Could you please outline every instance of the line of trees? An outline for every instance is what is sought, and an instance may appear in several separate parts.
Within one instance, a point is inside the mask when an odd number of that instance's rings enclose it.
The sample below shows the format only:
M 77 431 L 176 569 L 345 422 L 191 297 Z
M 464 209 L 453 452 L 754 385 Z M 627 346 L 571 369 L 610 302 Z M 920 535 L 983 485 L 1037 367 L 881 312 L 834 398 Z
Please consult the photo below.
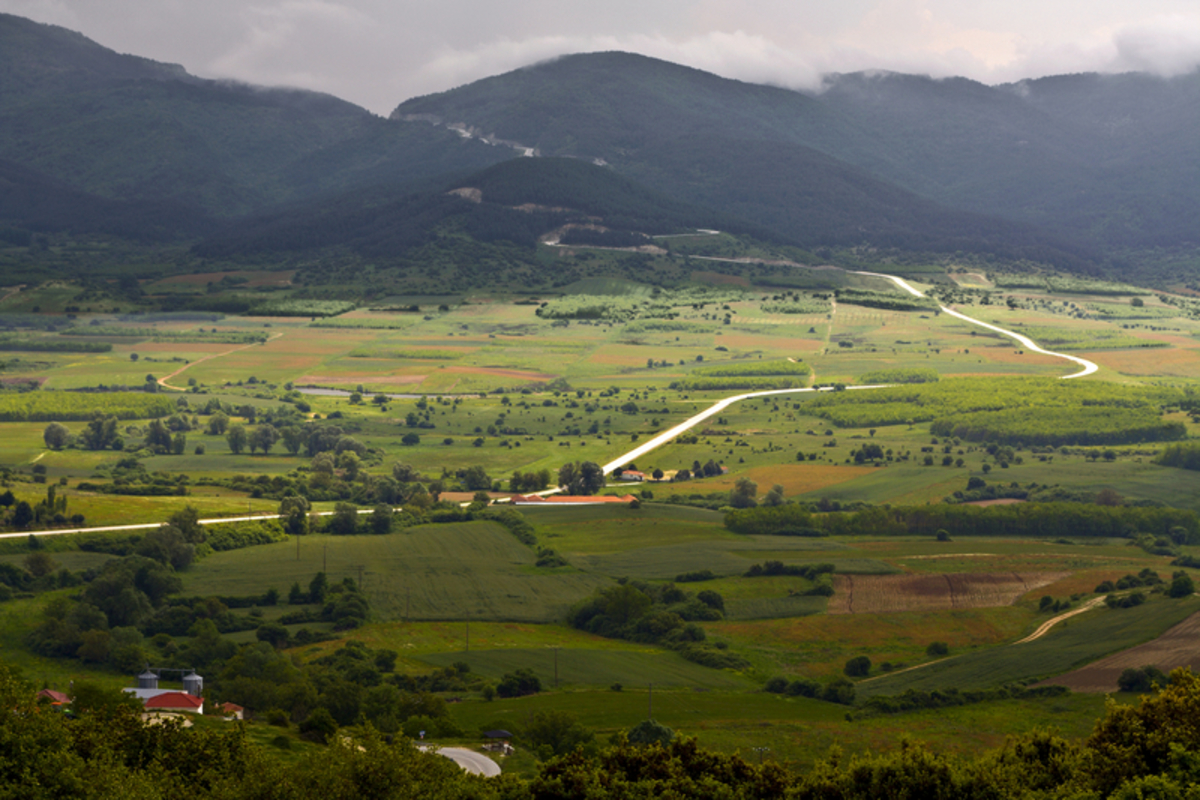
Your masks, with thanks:
M 872 507 L 850 512 L 814 513 L 806 506 L 798 504 L 729 510 L 723 523 L 730 530 L 741 534 L 843 536 L 935 535 L 944 529 L 949 535 L 1026 536 L 1038 538 L 1081 537 L 1131 538 L 1139 533 L 1168 538 L 1178 544 L 1200 543 L 1200 515 L 1190 510 L 1154 507 L 1108 506 L 1077 503 L 1022 503 L 985 507 L 948 504 L 900 507 Z

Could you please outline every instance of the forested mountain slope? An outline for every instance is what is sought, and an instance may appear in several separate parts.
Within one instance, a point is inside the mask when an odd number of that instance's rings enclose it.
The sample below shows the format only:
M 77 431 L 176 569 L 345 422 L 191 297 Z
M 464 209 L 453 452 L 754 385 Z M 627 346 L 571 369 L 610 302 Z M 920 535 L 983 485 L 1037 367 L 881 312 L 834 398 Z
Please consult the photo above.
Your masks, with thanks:
M 968 80 L 881 73 L 830 76 L 823 92 L 815 95 L 728 80 L 700 71 L 626 53 L 599 53 L 566 57 L 400 104 L 391 116 L 397 120 L 434 119 L 461 124 L 550 153 L 602 158 L 631 173 L 659 168 L 656 161 L 667 148 L 688 151 L 701 138 L 806 146 L 942 204 L 1036 224 L 1080 241 L 1120 245 L 1169 244 L 1199 241 L 1197 216 L 1176 211 L 1200 207 L 1196 127 L 1200 117 L 1200 74 L 1166 80 L 1143 75 L 1070 76 L 992 87 Z
M 121 199 L 173 199 L 220 216 L 233 216 L 319 191 L 387 180 L 405 180 L 493 163 L 510 155 L 477 143 L 462 143 L 454 133 L 425 127 L 400 130 L 359 107 L 328 95 L 289 89 L 273 89 L 194 78 L 180 67 L 115 53 L 76 33 L 9 15 L 0 15 L 0 157 L 94 194 Z

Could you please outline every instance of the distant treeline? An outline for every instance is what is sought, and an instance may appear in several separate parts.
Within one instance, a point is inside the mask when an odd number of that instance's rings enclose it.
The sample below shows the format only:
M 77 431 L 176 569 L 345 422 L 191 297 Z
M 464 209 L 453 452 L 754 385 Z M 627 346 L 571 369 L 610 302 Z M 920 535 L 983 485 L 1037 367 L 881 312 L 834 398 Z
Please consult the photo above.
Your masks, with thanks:
M 106 342 L 61 340 L 57 339 L 4 337 L 0 336 L 0 351 L 13 352 L 46 352 L 69 353 L 96 353 L 111 352 L 113 345 Z
M 933 300 L 907 295 L 886 293 L 849 289 L 842 289 L 835 292 L 836 298 L 842 302 L 867 307 L 896 311 L 932 311 L 937 309 L 937 303 Z
M 852 512 L 813 513 L 800 504 L 727 511 L 724 525 L 733 532 L 754 535 L 804 535 L 808 531 L 817 535 L 852 536 L 934 535 L 943 530 L 953 536 L 1015 536 L 1036 538 L 1085 537 L 1127 538 L 1138 532 L 1170 537 L 1172 530 L 1187 543 L 1200 543 L 1200 516 L 1192 510 L 1150 507 L 1105 506 L 1074 503 L 1021 503 L 986 507 L 959 505 L 936 505 L 905 507 L 873 507 Z
M 940 380 L 940 374 L 934 369 L 909 369 L 899 368 L 870 371 L 859 376 L 858 383 L 866 385 L 883 384 L 904 384 L 933 383 Z

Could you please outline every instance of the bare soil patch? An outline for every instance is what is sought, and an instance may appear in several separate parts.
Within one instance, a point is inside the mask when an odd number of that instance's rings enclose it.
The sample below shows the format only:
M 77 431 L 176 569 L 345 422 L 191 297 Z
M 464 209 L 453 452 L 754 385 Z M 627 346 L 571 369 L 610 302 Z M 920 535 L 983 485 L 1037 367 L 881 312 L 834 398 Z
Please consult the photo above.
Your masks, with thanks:
M 1186 666 L 1200 672 L 1200 613 L 1192 615 L 1157 638 L 1144 644 L 1113 655 L 1062 676 L 1047 680 L 1037 685 L 1059 685 L 1066 686 L 1075 692 L 1104 693 L 1117 691 L 1117 679 L 1126 668 L 1138 668 L 1153 665 L 1166 672 L 1178 667 Z
M 831 466 L 805 463 L 754 467 L 736 476 L 729 475 L 662 485 L 663 489 L 675 492 L 698 493 L 710 493 L 731 490 L 739 477 L 746 476 L 762 488 L 778 484 L 783 486 L 785 495 L 789 497 L 815 491 L 870 474 L 875 468 L 837 465 Z M 651 455 L 644 458 L 650 463 Z
M 998 573 L 961 573 L 861 576 L 839 575 L 834 578 L 835 593 L 826 610 L 830 614 L 851 614 L 1000 607 L 1010 605 L 1019 597 L 1027 592 L 1050 583 L 1070 573 L 1063 572 L 1002 572 Z

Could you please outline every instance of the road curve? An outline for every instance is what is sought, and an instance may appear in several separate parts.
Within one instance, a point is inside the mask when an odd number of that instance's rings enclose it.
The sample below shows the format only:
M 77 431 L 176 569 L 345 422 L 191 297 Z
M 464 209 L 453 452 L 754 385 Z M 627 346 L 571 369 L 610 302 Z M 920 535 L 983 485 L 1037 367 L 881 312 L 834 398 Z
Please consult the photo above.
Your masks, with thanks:
M 942 312 L 967 322 L 990 330 L 1012 338 L 1031 351 L 1067 360 L 1080 366 L 1082 370 L 1062 377 L 1064 380 L 1082 377 L 1095 373 L 1100 368 L 1095 363 L 1083 358 L 1047 350 L 1041 347 L 1028 337 L 992 324 L 977 320 L 950 308 L 939 304 L 939 308 Z M 923 298 L 926 296 L 903 279 L 896 276 L 866 271 L 855 271 L 854 274 L 882 278 L 892 282 L 915 297 Z
M 719 413 L 731 405 L 744 400 L 763 397 L 803 393 L 833 391 L 833 387 L 819 388 L 808 388 L 767 390 L 736 395 L 718 401 L 713 405 L 613 460 L 603 466 L 603 473 L 607 474 L 654 450 L 695 426 L 699 423 Z M 887 384 L 845 387 L 849 390 L 863 390 L 885 388 Z
M 1018 645 L 1034 641 L 1040 638 L 1050 631 L 1057 624 L 1070 618 L 1090 610 L 1105 602 L 1106 597 L 1098 597 L 1075 609 L 1059 615 L 1048 620 L 1041 625 L 1030 635 L 1014 643 Z
M 435 750 L 437 754 L 452 760 L 466 772 L 487 777 L 494 777 L 501 775 L 501 768 L 496 762 L 484 755 L 465 748 L 451 747 L 445 747 Z

